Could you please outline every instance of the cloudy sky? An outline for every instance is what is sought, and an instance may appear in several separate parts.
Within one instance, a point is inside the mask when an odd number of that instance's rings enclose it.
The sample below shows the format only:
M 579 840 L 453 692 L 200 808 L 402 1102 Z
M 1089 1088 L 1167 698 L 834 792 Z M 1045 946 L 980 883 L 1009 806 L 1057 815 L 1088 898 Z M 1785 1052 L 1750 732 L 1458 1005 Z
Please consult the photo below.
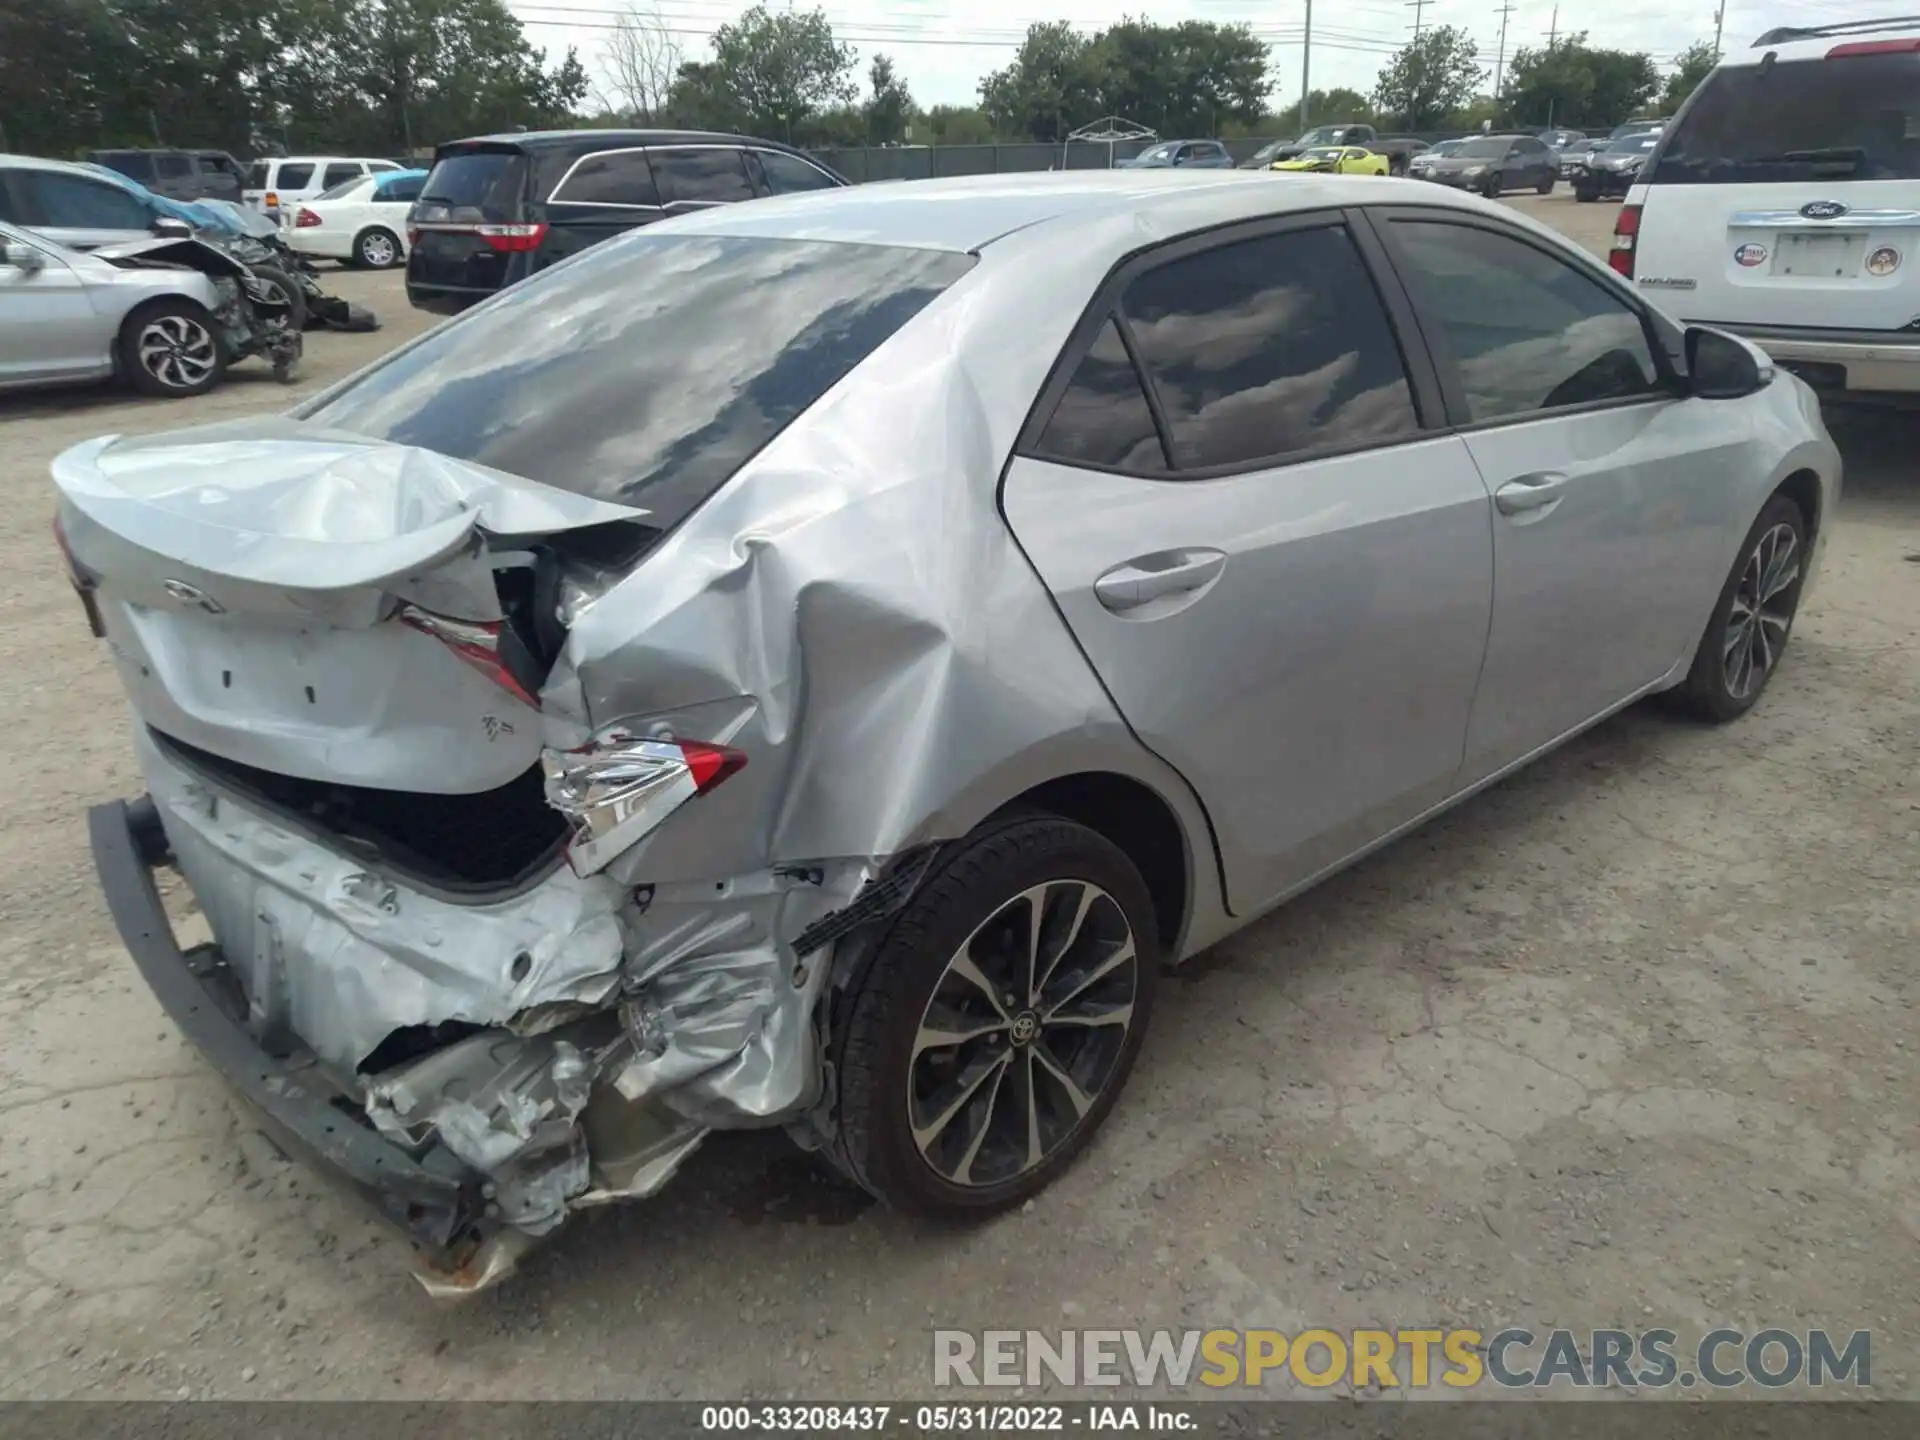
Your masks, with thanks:
M 862 70 L 872 53 L 890 53 L 920 104 L 974 104 L 981 76 L 1008 63 L 1029 22 L 1065 18 L 1090 31 L 1112 22 L 1123 7 L 1089 0 L 829 0 L 823 5 L 839 36 L 860 51 Z M 1315 18 L 1311 76 L 1313 88 L 1344 86 L 1368 92 L 1384 59 L 1410 35 L 1416 8 L 1399 0 L 1322 0 Z M 1559 33 L 1586 30 L 1593 44 L 1648 50 L 1664 68 L 1689 44 L 1714 35 L 1714 0 L 1619 0 L 1615 3 L 1573 0 L 1558 7 Z M 1162 24 L 1187 19 L 1248 23 L 1271 47 L 1280 81 L 1274 103 L 1289 104 L 1300 95 L 1305 0 L 1281 0 L 1264 6 L 1243 0 L 1141 0 L 1139 13 Z M 528 29 L 529 39 L 556 54 L 573 44 L 593 71 L 612 16 L 626 8 L 627 0 L 506 0 Z M 1818 24 L 1873 13 L 1870 7 L 1833 0 L 1733 0 L 1727 6 L 1723 46 L 1742 49 L 1764 30 L 1780 24 Z M 746 10 L 751 0 L 636 0 L 641 8 L 659 13 L 689 58 L 704 58 L 712 30 Z M 1474 35 L 1490 68 L 1499 45 L 1501 0 L 1427 0 L 1421 11 L 1423 24 L 1454 24 Z M 1552 0 L 1515 0 L 1507 22 L 1507 50 L 1544 43 L 1557 18 Z

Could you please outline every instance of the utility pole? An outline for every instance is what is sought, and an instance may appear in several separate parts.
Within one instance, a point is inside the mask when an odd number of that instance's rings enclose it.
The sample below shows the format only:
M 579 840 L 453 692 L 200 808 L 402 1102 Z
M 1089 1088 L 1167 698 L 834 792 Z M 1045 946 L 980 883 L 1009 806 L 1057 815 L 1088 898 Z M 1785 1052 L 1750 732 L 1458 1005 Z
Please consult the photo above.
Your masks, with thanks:
M 1302 96 L 1299 109 L 1300 134 L 1306 134 L 1309 124 L 1312 0 L 1305 0 L 1305 19 L 1302 68 Z
M 1715 11 L 1715 31 L 1714 54 L 1716 63 L 1720 60 L 1722 52 L 1722 34 L 1725 6 L 1723 0 Z
M 1403 0 L 1403 8 L 1411 8 L 1415 10 L 1415 19 L 1413 23 L 1413 37 L 1415 41 L 1419 40 L 1422 29 L 1422 22 L 1423 12 L 1426 5 L 1434 0 Z
M 1557 35 L 1557 19 L 1558 7 L 1557 2 L 1553 8 L 1548 39 L 1548 49 L 1552 49 L 1556 41 Z
M 1496 105 L 1501 97 L 1505 47 L 1509 17 L 1516 7 L 1509 1 L 1498 10 L 1501 22 L 1496 63 L 1495 80 L 1493 95 Z

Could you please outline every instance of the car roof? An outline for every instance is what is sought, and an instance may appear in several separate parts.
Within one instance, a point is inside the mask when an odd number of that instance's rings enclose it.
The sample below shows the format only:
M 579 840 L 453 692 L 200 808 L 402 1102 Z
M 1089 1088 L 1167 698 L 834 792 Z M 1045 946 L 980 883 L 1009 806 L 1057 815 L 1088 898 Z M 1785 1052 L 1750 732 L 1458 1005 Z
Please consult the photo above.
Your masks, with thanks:
M 1722 54 L 1721 66 L 1754 66 L 1762 63 L 1768 53 L 1773 53 L 1779 62 L 1825 59 L 1835 47 L 1920 37 L 1920 20 L 1909 15 L 1881 20 L 1836 21 L 1832 24 L 1778 27 L 1762 33 L 1746 51 L 1728 49 Z
M 85 164 L 69 162 L 28 155 L 0 153 L 0 167 L 49 170 L 97 179 L 102 178 L 98 171 Z
M 1118 213 L 1134 214 L 1145 225 L 1181 231 L 1263 216 L 1367 202 L 1413 202 L 1471 208 L 1474 201 L 1432 185 L 1362 176 L 1298 176 L 1281 181 L 1258 171 L 1118 169 L 991 175 L 880 183 L 757 200 L 750 205 L 714 208 L 662 222 L 672 232 L 886 244 L 967 253 L 1017 231 L 1040 230 L 1065 241 L 1077 227 L 1095 227 Z
M 531 149 L 578 146 L 589 149 L 610 144 L 635 146 L 678 143 L 728 143 L 790 151 L 787 145 L 726 132 L 674 129 L 574 129 L 477 135 L 444 142 L 438 148 L 442 151 L 466 145 L 505 145 Z

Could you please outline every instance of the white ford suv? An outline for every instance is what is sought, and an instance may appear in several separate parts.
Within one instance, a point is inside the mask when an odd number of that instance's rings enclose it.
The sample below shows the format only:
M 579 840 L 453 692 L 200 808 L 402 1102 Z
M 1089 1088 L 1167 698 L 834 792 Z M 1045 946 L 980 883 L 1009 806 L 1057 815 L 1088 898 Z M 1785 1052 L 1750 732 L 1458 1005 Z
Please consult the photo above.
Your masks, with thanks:
M 1627 195 L 1613 241 L 1611 265 L 1678 318 L 1740 333 L 1820 389 L 1920 393 L 1920 19 L 1908 17 L 1769 30 L 1748 51 L 1723 60 L 1683 106 Z

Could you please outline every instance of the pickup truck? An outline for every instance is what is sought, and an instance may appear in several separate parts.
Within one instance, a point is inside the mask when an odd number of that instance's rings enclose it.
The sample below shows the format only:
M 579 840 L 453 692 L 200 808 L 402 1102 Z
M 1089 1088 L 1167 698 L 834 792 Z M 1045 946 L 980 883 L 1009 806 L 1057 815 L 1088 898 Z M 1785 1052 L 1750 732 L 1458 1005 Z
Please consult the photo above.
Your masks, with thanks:
M 1328 146 L 1361 146 L 1388 158 L 1390 175 L 1406 175 L 1410 157 L 1428 148 L 1426 142 L 1406 137 L 1380 137 L 1372 125 L 1358 122 L 1342 122 L 1315 127 L 1293 140 L 1276 142 L 1264 147 L 1243 164 L 1242 168 L 1266 168 L 1276 161 L 1294 159 L 1309 148 Z

